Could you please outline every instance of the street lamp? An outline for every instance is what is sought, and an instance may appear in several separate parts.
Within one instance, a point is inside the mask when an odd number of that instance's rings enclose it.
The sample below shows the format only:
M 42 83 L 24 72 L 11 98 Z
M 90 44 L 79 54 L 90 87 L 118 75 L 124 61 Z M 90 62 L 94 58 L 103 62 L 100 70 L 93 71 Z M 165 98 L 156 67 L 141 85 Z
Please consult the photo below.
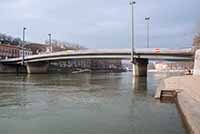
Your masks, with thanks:
M 134 56 L 133 58 L 134 55 L 134 50 L 135 52 L 134 48 L 135 50 L 134 45 L 134 41 L 135 43 L 134 38 L 134 5 L 137 3 L 135 1 L 131 1 L 129 4 L 131 5 L 132 9 L 132 36 L 131 43 L 132 41 L 131 50 L 131 61 L 133 64 Z
M 147 48 L 149 48 L 149 23 L 150 17 L 146 17 L 145 19 L 147 23 Z
M 23 29 L 23 37 L 22 50 L 22 65 L 24 65 L 24 57 L 25 57 L 24 53 L 25 39 L 25 32 L 27 28 L 25 26 Z
M 53 48 L 51 40 L 53 40 L 51 38 L 51 34 L 52 33 L 48 34 L 49 38 L 49 42 L 51 54 L 53 52 Z

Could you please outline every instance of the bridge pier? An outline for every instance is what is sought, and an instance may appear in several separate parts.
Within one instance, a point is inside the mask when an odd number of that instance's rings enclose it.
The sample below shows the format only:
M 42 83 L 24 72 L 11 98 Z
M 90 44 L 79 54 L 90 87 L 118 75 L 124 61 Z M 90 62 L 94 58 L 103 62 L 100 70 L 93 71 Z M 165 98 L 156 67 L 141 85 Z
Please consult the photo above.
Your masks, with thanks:
M 27 73 L 30 74 L 43 74 L 48 73 L 49 62 L 35 62 L 33 63 L 27 63 L 26 65 L 27 69 Z
M 133 76 L 144 77 L 148 76 L 147 75 L 148 63 L 148 59 L 134 59 L 133 64 Z

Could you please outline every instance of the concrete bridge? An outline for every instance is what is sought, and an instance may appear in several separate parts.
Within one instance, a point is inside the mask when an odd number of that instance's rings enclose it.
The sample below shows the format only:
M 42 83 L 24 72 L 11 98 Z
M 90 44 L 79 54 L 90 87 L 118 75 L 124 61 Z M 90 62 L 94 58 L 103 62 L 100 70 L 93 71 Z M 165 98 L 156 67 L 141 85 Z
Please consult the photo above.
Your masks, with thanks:
M 76 59 L 123 59 L 131 59 L 131 50 L 129 49 L 89 49 L 85 50 L 70 50 L 58 52 L 41 54 L 40 55 L 36 55 L 28 56 L 24 58 L 24 62 L 28 73 L 47 73 L 48 68 L 49 64 L 49 61 L 63 60 Z M 134 75 L 139 76 L 146 76 L 147 74 L 147 69 L 148 61 L 151 60 L 157 60 L 178 61 L 191 61 L 193 60 L 193 56 L 192 49 L 166 49 L 164 48 L 160 49 L 156 48 L 154 49 L 136 49 L 135 53 L 134 54 L 134 63 L 133 61 L 134 69 Z M 19 58 L 5 59 L 0 61 L 1 65 L 2 66 L 21 65 L 23 59 L 21 57 Z

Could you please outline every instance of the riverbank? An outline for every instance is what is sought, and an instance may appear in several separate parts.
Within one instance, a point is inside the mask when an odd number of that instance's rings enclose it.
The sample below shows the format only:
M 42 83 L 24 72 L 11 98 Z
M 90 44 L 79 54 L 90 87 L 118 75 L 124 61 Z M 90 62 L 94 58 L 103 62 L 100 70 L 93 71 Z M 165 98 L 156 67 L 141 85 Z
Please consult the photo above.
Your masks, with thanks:
M 199 93 L 200 77 L 198 76 L 181 76 L 179 77 L 172 77 L 164 80 L 159 86 L 156 93 L 155 98 L 159 99 L 161 97 L 161 93 L 164 91 L 176 91 L 177 95 L 177 105 L 180 110 L 183 117 L 184 122 L 185 121 L 188 128 L 191 133 L 192 134 L 200 134 L 200 91 Z
M 153 69 L 155 70 L 152 69 L 150 70 L 148 70 L 148 72 L 159 73 L 169 73 L 169 72 L 171 73 L 176 72 L 174 73 L 179 72 L 183 73 L 187 71 L 185 70 L 159 70 Z

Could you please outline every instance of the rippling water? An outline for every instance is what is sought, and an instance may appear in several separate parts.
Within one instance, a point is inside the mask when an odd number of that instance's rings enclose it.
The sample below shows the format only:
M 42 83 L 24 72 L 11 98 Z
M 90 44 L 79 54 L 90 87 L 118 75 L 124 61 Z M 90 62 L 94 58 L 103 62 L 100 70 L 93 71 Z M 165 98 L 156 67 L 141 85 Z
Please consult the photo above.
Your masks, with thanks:
M 0 75 L 0 134 L 184 134 L 185 132 L 178 112 L 175 104 L 165 104 L 155 100 L 152 96 L 154 95 L 157 84 L 160 80 L 172 74 L 156 73 L 149 73 L 147 81 L 143 78 L 139 79 L 132 79 L 131 73 L 100 73 L 98 74 L 77 74 L 63 75 L 59 74 L 39 75 Z

